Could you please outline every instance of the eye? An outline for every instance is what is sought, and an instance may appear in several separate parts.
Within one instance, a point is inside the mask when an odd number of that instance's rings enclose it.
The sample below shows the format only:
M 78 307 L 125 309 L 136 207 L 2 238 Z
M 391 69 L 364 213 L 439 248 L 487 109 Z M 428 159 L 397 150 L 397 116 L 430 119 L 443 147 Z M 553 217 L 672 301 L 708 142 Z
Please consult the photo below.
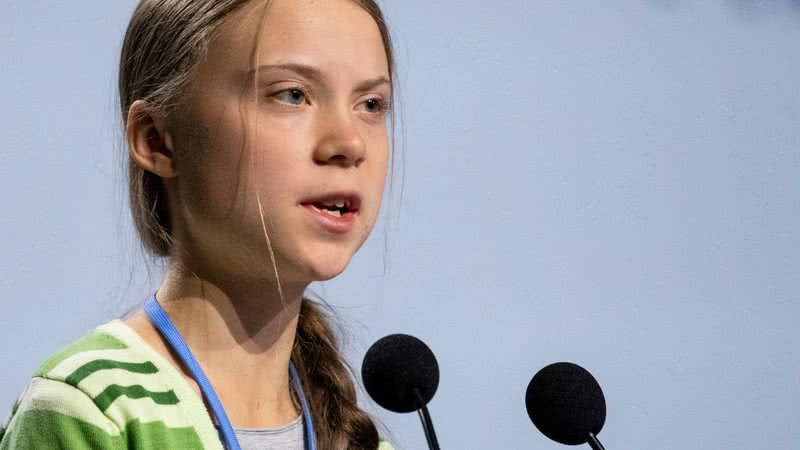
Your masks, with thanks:
M 374 113 L 384 113 L 389 110 L 389 106 L 388 102 L 379 97 L 374 97 L 366 100 L 362 102 L 367 112 Z
M 281 91 L 277 93 L 272 96 L 280 101 L 291 104 L 296 105 L 302 105 L 305 101 L 305 92 L 298 88 L 292 88 Z

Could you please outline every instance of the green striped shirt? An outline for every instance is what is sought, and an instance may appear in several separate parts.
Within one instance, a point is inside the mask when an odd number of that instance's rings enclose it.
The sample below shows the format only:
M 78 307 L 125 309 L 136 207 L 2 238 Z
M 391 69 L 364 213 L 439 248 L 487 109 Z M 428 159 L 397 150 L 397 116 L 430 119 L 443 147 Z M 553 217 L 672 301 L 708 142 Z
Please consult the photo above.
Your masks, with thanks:
M 0 429 L 0 450 L 47 449 L 131 449 L 144 450 L 185 449 L 224 450 L 219 435 L 201 399 L 172 365 L 157 353 L 135 332 L 117 319 L 100 327 L 52 356 L 37 370 L 25 391 L 12 409 L 11 416 Z M 379 450 L 392 450 L 388 443 L 382 443 Z

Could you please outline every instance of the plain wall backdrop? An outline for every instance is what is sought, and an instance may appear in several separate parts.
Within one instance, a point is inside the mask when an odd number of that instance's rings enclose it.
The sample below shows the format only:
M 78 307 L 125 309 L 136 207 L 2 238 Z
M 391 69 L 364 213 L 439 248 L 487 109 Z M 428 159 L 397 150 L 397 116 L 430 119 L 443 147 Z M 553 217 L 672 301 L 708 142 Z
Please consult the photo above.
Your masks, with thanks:
M 575 361 L 593 372 L 605 390 L 609 416 L 601 438 L 608 449 L 800 449 L 797 406 L 800 402 L 800 275 L 800 2 L 789 0 L 641 0 L 602 2 L 550 0 L 405 0 L 384 3 L 397 48 L 404 118 L 400 151 L 404 156 L 402 202 L 397 188 L 390 213 L 343 275 L 314 289 L 338 307 L 350 336 L 346 354 L 356 369 L 371 342 L 394 331 L 414 334 L 430 344 L 441 364 L 441 386 L 430 406 L 442 446 L 447 449 L 558 449 L 531 425 L 524 408 L 524 391 L 531 376 L 541 367 L 560 360 Z M 157 267 L 149 278 L 129 224 L 114 96 L 118 50 L 135 1 L 1 1 L 0 6 L 0 189 L 3 198 L 0 219 L 2 325 L 0 329 L 0 408 L 8 412 L 35 368 L 48 354 L 141 301 L 160 280 Z M 425 441 L 416 415 L 391 415 L 365 399 L 365 406 L 388 426 L 399 449 L 422 449 Z

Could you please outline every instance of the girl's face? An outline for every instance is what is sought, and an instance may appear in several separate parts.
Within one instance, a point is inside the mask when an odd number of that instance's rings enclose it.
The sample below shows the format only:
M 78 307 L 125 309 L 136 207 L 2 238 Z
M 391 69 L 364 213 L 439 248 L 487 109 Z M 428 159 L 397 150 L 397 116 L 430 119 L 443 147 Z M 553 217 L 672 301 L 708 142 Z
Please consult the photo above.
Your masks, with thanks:
M 378 27 L 369 14 L 349 0 L 274 0 L 264 16 L 262 2 L 254 2 L 227 21 L 200 64 L 185 99 L 168 122 L 172 133 L 177 175 L 170 192 L 178 197 L 184 237 L 193 255 L 206 264 L 218 264 L 243 276 L 261 277 L 272 271 L 265 228 L 280 272 L 282 282 L 303 282 L 328 279 L 340 273 L 368 236 L 377 220 L 386 177 L 389 152 L 386 109 L 391 95 L 387 58 Z M 325 212 L 345 203 L 347 210 Z

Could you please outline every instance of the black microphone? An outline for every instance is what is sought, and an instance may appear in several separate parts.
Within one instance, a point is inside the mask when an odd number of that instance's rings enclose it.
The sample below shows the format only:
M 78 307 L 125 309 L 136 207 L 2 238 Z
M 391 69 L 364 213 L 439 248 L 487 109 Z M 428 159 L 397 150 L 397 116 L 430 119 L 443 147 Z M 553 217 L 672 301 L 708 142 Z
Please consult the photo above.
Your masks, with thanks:
M 559 362 L 547 366 L 534 375 L 527 388 L 525 401 L 528 414 L 534 425 L 547 437 L 557 442 L 568 445 L 579 445 L 587 443 L 595 450 L 605 450 L 596 435 L 602 430 L 606 416 L 606 403 L 601 387 L 593 376 L 585 369 L 575 364 L 567 362 Z
M 412 336 L 403 334 L 394 334 L 382 338 L 373 344 L 367 352 L 362 363 L 362 379 L 366 390 L 372 399 L 385 409 L 399 413 L 418 411 L 430 450 L 439 450 L 439 446 L 427 406 L 437 390 L 439 382 L 439 368 L 435 356 L 429 347 L 420 340 Z

